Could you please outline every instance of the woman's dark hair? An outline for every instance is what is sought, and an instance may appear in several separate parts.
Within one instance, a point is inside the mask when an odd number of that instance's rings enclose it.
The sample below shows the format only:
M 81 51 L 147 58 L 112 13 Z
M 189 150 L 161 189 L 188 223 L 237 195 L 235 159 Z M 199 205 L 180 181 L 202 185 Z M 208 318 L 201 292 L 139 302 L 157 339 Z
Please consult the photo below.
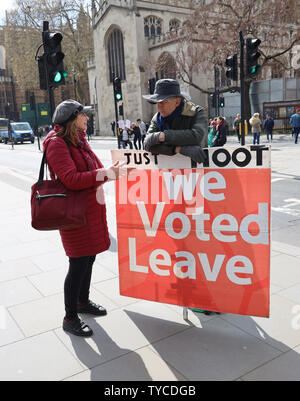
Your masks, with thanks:
M 76 121 L 77 120 L 73 119 L 62 125 L 61 126 L 56 132 L 53 136 L 61 137 L 63 139 L 69 142 L 74 146 L 77 147 L 77 143 L 78 135 L 76 125 Z

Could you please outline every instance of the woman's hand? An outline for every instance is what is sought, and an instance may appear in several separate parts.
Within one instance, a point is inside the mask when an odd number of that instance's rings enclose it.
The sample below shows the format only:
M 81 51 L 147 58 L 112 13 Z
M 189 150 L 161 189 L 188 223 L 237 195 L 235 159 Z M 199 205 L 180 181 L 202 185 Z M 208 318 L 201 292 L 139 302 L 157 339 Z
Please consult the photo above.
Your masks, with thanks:
M 126 176 L 127 172 L 128 169 L 124 167 L 126 163 L 126 161 L 121 161 L 123 162 L 118 161 L 106 169 L 106 174 L 108 178 L 108 180 L 116 180 L 118 179 Z

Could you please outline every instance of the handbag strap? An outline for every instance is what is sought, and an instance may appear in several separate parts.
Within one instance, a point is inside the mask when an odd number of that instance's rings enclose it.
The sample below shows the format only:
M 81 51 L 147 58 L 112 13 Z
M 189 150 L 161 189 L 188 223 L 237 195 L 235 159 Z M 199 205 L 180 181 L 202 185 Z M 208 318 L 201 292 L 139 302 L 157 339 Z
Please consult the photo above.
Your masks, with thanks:
M 43 152 L 43 157 L 41 163 L 39 174 L 38 182 L 38 186 L 42 186 L 43 184 L 44 176 L 44 172 L 46 161 L 46 151 Z
M 38 186 L 42 186 L 43 184 L 44 179 L 45 165 L 47 164 L 46 151 L 44 149 L 43 156 L 40 167 L 39 174 L 38 183 L 37 181 Z M 69 144 L 68 144 L 66 140 L 65 142 L 69 150 L 70 154 L 72 158 L 73 159 L 71 151 Z

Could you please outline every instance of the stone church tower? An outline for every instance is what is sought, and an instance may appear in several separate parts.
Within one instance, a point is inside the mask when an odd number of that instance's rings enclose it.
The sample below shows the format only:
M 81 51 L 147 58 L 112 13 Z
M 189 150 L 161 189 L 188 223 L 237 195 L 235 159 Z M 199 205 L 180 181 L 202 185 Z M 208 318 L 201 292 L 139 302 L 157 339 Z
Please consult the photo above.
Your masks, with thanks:
M 183 28 L 197 2 L 196 0 L 102 0 L 93 3 L 94 54 L 95 58 L 89 65 L 90 98 L 96 109 L 96 129 L 100 135 L 111 135 L 111 128 L 110 123 L 115 120 L 115 112 L 112 81 L 114 73 L 122 79 L 122 83 L 124 118 L 134 122 L 138 118 L 149 121 L 155 111 L 155 107 L 147 103 L 141 96 L 149 93 L 148 82 L 150 78 L 161 78 L 168 77 L 175 78 L 174 57 L 175 56 L 178 30 Z M 193 101 L 206 107 L 206 97 L 192 91 L 182 84 L 181 89 L 192 97 Z

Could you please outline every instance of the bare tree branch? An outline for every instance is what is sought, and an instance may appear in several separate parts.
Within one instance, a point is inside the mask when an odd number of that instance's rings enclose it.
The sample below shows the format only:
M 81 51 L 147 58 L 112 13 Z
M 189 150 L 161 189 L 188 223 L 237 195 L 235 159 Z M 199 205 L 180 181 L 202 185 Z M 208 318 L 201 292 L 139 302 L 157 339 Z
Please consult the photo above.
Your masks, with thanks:
M 60 31 L 64 38 L 62 44 L 63 52 L 65 53 L 64 66 L 68 73 L 70 85 L 73 85 L 71 72 L 74 67 L 76 71 L 78 99 L 84 103 L 88 101 L 89 93 L 82 88 L 86 87 L 88 81 L 86 64 L 93 51 L 93 41 L 91 25 L 91 17 L 87 9 L 84 8 L 85 0 L 16 0 L 17 8 L 9 12 L 6 26 L 3 27 L 5 34 L 6 47 L 8 55 L 8 59 L 13 67 L 14 75 L 20 87 L 25 90 L 37 88 L 39 80 L 37 64 L 35 60 L 35 53 L 42 40 L 42 31 L 43 21 L 49 21 L 49 26 L 51 31 Z
M 300 42 L 299 25 L 300 9 L 297 0 L 213 0 L 208 3 L 204 2 L 199 5 L 187 23 L 179 30 L 177 50 L 175 57 L 178 77 L 185 83 L 205 94 L 210 94 L 209 90 L 198 83 L 199 74 L 205 74 L 213 83 L 214 79 L 213 72 L 215 66 L 221 66 L 225 70 L 225 61 L 228 56 L 239 52 L 239 31 L 243 31 L 245 38 L 249 37 L 260 38 L 262 42 L 260 47 L 262 68 L 257 79 L 267 78 L 272 65 L 278 65 L 282 73 L 291 71 L 290 59 L 289 55 L 296 44 Z M 234 90 L 239 92 L 239 85 L 226 85 L 220 89 L 220 93 Z M 247 88 L 254 79 L 247 79 Z

